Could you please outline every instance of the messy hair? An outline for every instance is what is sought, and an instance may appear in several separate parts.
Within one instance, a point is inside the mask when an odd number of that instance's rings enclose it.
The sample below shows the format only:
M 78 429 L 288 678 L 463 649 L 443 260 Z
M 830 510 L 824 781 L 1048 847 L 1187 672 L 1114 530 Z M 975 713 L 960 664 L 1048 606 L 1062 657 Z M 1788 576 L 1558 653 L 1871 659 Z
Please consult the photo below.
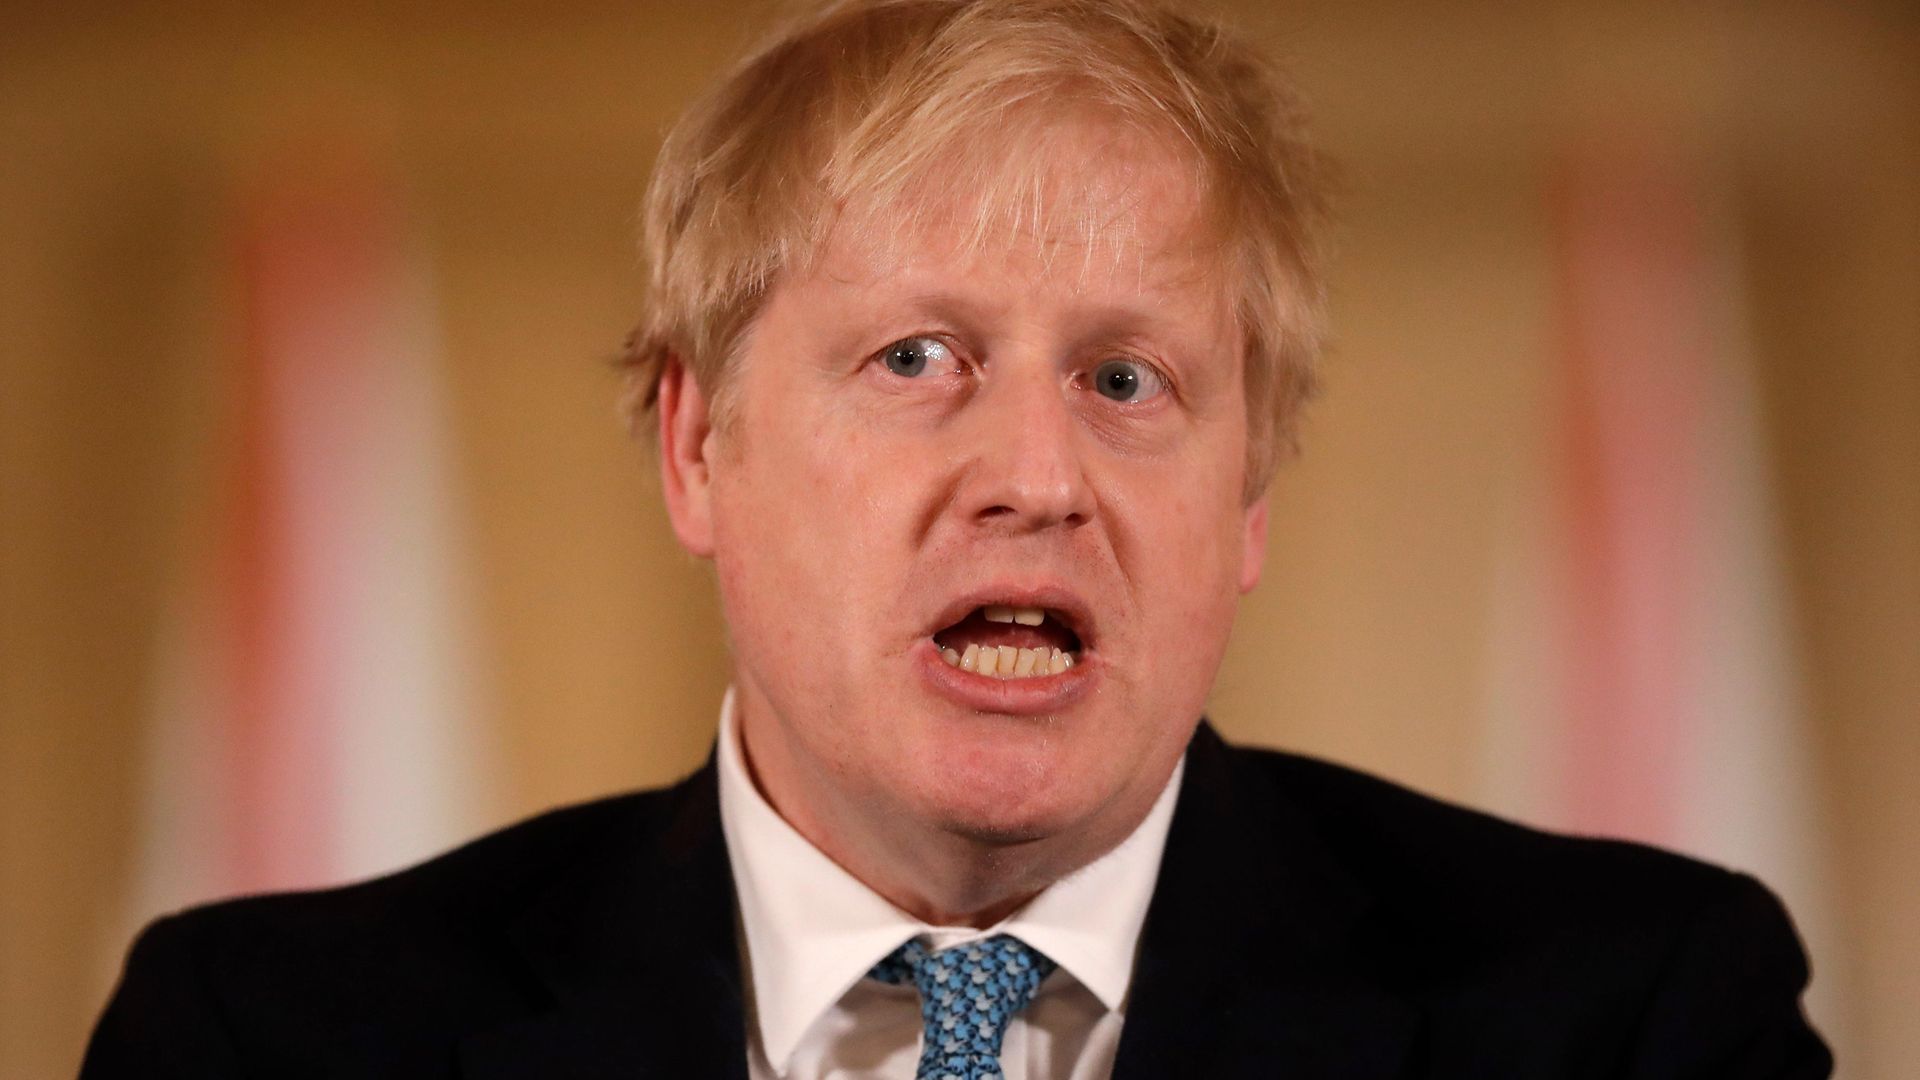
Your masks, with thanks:
M 1261 55 L 1217 26 L 1149 0 L 831 0 L 794 20 L 732 70 L 679 120 L 662 145 L 643 209 L 643 251 L 650 280 L 644 315 L 625 352 L 631 420 L 637 425 L 654 405 L 662 372 L 672 357 L 685 364 L 725 424 L 727 382 L 746 332 L 779 275 L 804 271 L 833 228 L 850 217 L 911 219 L 929 180 L 974 197 L 970 235 L 980 243 L 1002 225 L 1039 224 L 1046 211 L 1035 178 L 1012 147 L 1036 145 L 1047 124 L 1090 112 L 1154 140 L 1193 174 L 1207 235 L 1240 332 L 1249 439 L 1245 494 L 1249 501 L 1264 490 L 1279 460 L 1296 448 L 1299 407 L 1311 396 L 1324 333 L 1323 182 L 1294 92 Z

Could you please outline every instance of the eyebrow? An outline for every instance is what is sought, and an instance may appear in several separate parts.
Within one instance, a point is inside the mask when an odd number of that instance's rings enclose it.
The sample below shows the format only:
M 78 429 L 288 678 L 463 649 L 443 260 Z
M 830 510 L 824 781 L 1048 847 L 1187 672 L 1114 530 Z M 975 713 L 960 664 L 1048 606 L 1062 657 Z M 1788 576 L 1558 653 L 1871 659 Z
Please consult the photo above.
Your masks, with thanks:
M 922 262 L 904 259 L 897 265 L 912 268 L 902 275 L 874 260 L 855 259 L 847 263 L 820 266 L 819 280 L 844 299 L 849 314 L 863 321 L 892 321 L 903 316 L 919 316 L 947 322 L 960 329 L 980 329 L 1019 305 L 1020 297 L 1005 300 L 998 290 L 968 288 L 964 275 L 946 276 Z M 1136 287 L 1122 301 L 1096 301 L 1083 294 L 1065 298 L 1072 339 L 1080 344 L 1104 338 L 1145 339 L 1188 350 L 1204 348 L 1206 343 L 1167 315 L 1168 311 L 1192 309 L 1190 291 L 1209 293 L 1206 269 L 1186 263 L 1170 266 L 1167 259 L 1147 259 L 1138 275 L 1126 275 Z M 1207 299 L 1215 305 L 1224 299 L 1216 293 Z
M 910 312 L 965 326 L 977 326 L 1005 313 L 1011 305 L 1003 302 L 994 302 L 957 292 L 929 289 L 868 301 L 877 292 L 871 283 L 835 277 L 830 279 L 840 290 L 854 294 L 852 303 L 888 316 L 903 312 Z

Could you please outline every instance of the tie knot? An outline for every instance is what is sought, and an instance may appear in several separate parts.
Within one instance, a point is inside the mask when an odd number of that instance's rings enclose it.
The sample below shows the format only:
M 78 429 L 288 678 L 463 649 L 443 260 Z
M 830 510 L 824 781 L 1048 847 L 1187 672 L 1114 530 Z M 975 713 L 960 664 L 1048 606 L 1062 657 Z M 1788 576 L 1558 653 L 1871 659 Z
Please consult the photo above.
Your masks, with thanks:
M 924 1028 L 923 1049 L 916 1080 L 997 1080 L 1001 1073 L 999 1057 L 1007 1023 L 1030 1002 L 1040 983 L 1057 966 L 1051 960 L 1011 935 L 1000 935 L 933 953 L 916 940 L 908 942 L 871 969 L 870 976 L 886 983 L 914 985 L 919 990 Z

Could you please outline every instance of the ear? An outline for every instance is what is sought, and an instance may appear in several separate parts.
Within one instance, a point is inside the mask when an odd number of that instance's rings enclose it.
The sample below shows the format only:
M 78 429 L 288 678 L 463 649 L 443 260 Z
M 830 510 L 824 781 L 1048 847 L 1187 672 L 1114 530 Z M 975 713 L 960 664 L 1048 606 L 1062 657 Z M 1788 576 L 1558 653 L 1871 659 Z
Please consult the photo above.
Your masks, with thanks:
M 1242 562 L 1239 585 L 1242 595 L 1252 591 L 1258 583 L 1262 573 L 1267 542 L 1269 496 L 1264 493 L 1244 510 Z
M 692 554 L 705 558 L 713 554 L 712 482 L 710 464 L 712 426 L 707 400 L 694 378 L 677 356 L 669 355 L 660 379 L 657 395 L 659 458 L 663 491 L 670 521 L 681 544 Z

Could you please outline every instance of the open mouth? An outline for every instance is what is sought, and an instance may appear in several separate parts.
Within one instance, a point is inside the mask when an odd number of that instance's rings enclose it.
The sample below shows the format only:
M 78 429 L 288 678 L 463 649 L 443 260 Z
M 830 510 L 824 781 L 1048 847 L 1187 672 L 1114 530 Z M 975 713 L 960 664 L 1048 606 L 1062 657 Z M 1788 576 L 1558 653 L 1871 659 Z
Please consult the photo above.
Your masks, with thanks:
M 933 634 L 943 660 L 952 667 L 1001 680 L 1036 678 L 1064 673 L 1078 662 L 1083 646 L 1068 615 L 1050 608 L 990 604 L 977 607 L 962 618 Z

